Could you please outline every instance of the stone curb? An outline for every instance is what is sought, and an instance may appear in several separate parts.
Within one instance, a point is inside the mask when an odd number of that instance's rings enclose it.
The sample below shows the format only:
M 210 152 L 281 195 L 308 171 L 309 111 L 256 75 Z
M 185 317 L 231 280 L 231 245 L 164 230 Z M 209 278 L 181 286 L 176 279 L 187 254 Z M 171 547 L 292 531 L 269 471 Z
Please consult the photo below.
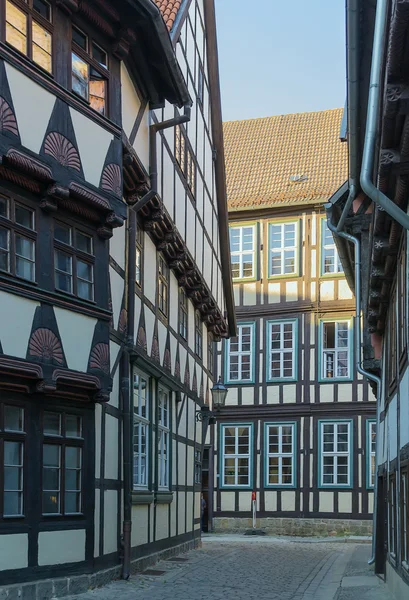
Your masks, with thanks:
M 265 536 L 250 536 L 243 534 L 236 533 L 228 534 L 213 533 L 202 535 L 202 543 L 220 542 L 224 541 L 229 542 L 233 542 L 238 541 L 242 543 L 274 543 L 272 542 L 285 543 L 291 542 L 296 543 L 345 543 L 372 544 L 372 537 L 368 536 L 328 537 L 321 538 L 311 537 L 281 536 L 263 535 Z

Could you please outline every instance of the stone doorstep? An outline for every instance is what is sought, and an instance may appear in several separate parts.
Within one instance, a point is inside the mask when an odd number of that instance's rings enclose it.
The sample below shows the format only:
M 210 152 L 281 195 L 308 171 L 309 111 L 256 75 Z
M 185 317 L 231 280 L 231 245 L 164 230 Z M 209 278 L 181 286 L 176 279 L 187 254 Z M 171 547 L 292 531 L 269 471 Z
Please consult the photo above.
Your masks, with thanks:
M 99 571 L 95 573 L 54 579 L 48 579 L 0 587 L 0 600 L 48 600 L 81 594 L 93 589 L 102 587 L 115 580 L 119 579 L 121 575 L 121 566 L 116 566 L 111 568 Z M 131 574 L 134 575 L 141 572 L 154 565 L 159 561 L 196 548 L 201 545 L 200 539 L 196 539 L 160 552 L 149 555 L 131 562 Z

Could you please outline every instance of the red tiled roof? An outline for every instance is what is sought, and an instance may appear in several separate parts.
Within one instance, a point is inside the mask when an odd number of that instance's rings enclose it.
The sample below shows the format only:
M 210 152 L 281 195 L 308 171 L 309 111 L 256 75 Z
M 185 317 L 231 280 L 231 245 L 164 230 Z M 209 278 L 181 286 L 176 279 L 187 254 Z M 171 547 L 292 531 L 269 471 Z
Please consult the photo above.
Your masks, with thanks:
M 182 0 L 153 0 L 161 12 L 164 20 L 167 26 L 169 31 L 171 31 L 182 3 Z
M 347 144 L 340 141 L 340 130 L 343 108 L 318 112 L 291 114 L 223 123 L 224 135 L 228 205 L 229 211 L 247 210 L 275 206 L 302 204 L 325 201 L 348 179 L 348 163 Z

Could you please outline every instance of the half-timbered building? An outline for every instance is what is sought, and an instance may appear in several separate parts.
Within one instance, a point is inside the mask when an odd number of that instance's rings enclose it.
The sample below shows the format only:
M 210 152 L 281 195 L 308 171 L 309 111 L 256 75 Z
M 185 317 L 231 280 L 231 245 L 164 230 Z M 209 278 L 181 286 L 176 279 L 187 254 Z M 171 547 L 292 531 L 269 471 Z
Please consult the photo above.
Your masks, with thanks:
M 251 526 L 252 493 L 256 492 L 257 526 L 270 533 L 304 535 L 370 532 L 373 500 L 373 429 L 376 409 L 374 399 L 366 383 L 354 370 L 353 321 L 355 306 L 331 233 L 327 227 L 323 204 L 345 180 L 347 175 L 347 146 L 340 141 L 341 110 L 279 116 L 224 123 L 231 258 L 237 321 L 237 336 L 221 344 L 217 359 L 218 370 L 229 389 L 226 406 L 219 415 L 214 451 L 214 526 L 216 530 L 241 530 Z
M 78 592 L 141 567 L 142 559 L 196 544 L 200 533 L 201 424 L 196 424 L 196 410 L 210 398 L 214 342 L 234 332 L 215 23 L 213 2 L 129 0 L 0 0 L 0 464 L 0 585 L 25 587 L 17 593 L 32 593 L 29 582 L 47 578 L 40 595 L 46 598 Z
M 348 74 L 348 102 L 345 134 L 348 140 L 349 162 L 349 185 L 335 194 L 327 208 L 329 222 L 337 234 L 335 238 L 351 288 L 356 292 L 358 313 L 362 313 L 363 352 L 357 364 L 370 380 L 377 398 L 377 426 L 375 488 L 375 512 L 372 561 L 378 574 L 383 574 L 396 599 L 408 598 L 409 589 L 409 444 L 408 297 L 408 201 L 407 142 L 409 130 L 407 95 L 409 59 L 408 52 L 409 1 L 377 2 L 376 9 L 365 2 L 347 0 Z

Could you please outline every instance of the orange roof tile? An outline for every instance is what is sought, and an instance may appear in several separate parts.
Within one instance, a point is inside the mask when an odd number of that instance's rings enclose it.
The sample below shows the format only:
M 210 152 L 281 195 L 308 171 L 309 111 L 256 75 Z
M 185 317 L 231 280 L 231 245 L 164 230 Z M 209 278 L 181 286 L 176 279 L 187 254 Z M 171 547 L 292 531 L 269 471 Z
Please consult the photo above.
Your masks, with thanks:
M 223 123 L 224 135 L 226 170 L 228 205 L 229 211 L 234 211 L 285 205 L 305 204 L 316 201 L 325 201 L 348 179 L 348 163 L 347 144 L 340 141 L 340 130 L 343 108 L 319 112 L 301 113 Z
M 164 20 L 170 32 L 176 19 L 177 14 L 182 4 L 182 0 L 154 0 L 155 3 L 160 10 L 162 14 Z

